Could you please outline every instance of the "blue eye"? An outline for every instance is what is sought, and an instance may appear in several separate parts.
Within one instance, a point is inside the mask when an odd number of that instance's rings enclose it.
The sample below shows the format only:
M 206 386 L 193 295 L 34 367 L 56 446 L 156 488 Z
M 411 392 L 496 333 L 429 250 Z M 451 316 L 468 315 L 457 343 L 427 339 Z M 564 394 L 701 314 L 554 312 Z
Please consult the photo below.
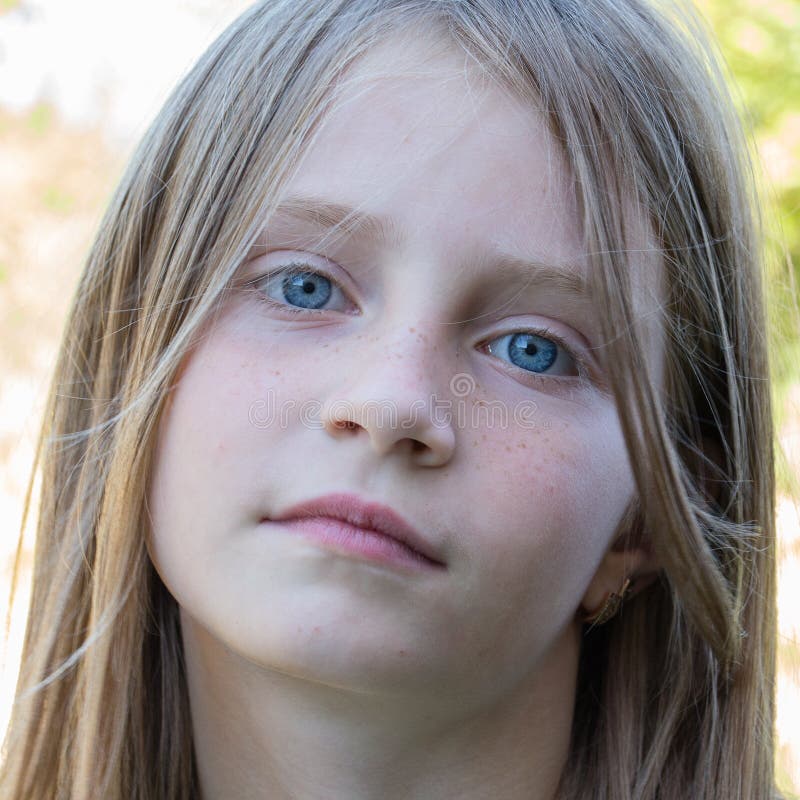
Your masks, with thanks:
M 283 276 L 281 283 L 281 290 L 285 298 L 291 303 L 305 308 L 316 309 L 324 305 L 331 295 L 331 282 L 326 278 L 316 273 L 304 271 L 306 272 L 291 273 Z
M 335 293 L 344 294 L 337 282 L 316 270 L 309 263 L 292 262 L 249 283 L 255 288 L 258 299 L 273 309 L 291 314 L 312 314 L 333 309 L 325 306 Z M 583 363 L 562 338 L 545 329 L 536 331 L 519 331 L 495 338 L 484 346 L 490 353 L 510 362 L 514 366 L 536 376 L 584 376 Z
M 506 358 L 515 366 L 537 375 L 578 376 L 580 372 L 575 358 L 562 340 L 547 331 L 535 332 L 530 331 L 508 334 L 497 338 L 488 343 L 489 352 L 502 358 Z
M 271 306 L 290 313 L 312 312 L 329 309 L 325 307 L 334 293 L 341 291 L 335 282 L 306 264 L 294 263 L 273 272 L 251 283 L 256 286 L 259 299 Z

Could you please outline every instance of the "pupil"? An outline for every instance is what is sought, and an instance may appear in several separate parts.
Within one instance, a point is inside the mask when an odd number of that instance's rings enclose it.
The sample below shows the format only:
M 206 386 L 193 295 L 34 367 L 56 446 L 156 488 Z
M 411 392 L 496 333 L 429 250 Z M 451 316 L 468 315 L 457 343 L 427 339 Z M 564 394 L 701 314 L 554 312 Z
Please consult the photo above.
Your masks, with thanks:
M 525 350 L 527 355 L 534 355 L 537 353 L 538 349 L 531 341 L 526 346 Z
M 303 284 L 303 291 L 306 293 L 313 293 L 314 289 L 313 283 L 310 281 L 306 280 Z

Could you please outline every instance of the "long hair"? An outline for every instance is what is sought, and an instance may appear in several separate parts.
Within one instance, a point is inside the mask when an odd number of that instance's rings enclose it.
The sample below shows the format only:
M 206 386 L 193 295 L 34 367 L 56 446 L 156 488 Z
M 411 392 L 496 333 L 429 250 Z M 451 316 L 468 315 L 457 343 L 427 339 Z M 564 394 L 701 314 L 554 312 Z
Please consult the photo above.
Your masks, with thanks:
M 604 352 L 638 489 L 626 539 L 645 537 L 661 560 L 661 577 L 626 606 L 620 616 L 583 636 L 571 745 L 558 800 L 762 800 L 774 796 L 772 758 L 776 617 L 772 429 L 762 293 L 759 227 L 747 148 L 711 49 L 691 14 L 632 0 L 269 0 L 254 5 L 220 36 L 173 93 L 140 144 L 103 220 L 74 297 L 50 391 L 34 466 L 42 480 L 32 588 L 19 680 L 0 771 L 0 796 L 12 798 L 187 800 L 198 795 L 178 610 L 148 558 L 146 498 L 158 425 L 182 360 L 214 312 L 326 110 L 338 77 L 375 42 L 406 25 L 434 24 L 490 76 L 543 111 L 576 179 L 591 274 L 603 314 Z M 663 274 L 664 375 L 653 375 L 632 303 L 632 278 L 637 268 L 633 217 L 646 221 Z

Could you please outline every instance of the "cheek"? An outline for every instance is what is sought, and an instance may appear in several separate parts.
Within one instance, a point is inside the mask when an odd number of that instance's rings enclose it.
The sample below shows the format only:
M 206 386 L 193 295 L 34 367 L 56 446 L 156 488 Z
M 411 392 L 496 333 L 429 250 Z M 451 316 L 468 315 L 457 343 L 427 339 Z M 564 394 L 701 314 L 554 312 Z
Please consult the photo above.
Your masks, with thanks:
M 299 390 L 313 376 L 313 369 L 284 364 L 279 349 L 273 343 L 267 358 L 265 341 L 248 336 L 245 321 L 234 321 L 229 317 L 187 359 L 179 374 L 180 380 L 173 393 L 169 417 L 162 422 L 161 449 L 177 462 L 201 471 L 197 478 L 212 473 L 225 483 L 225 475 L 237 473 L 237 466 L 248 467 L 247 460 L 258 457 L 260 445 L 254 447 L 254 435 L 261 443 L 274 430 L 276 436 L 291 418 L 298 416 L 304 399 Z
M 604 408 L 592 407 L 583 420 L 566 421 L 554 417 L 535 431 L 498 431 L 492 446 L 485 449 L 488 455 L 476 468 L 473 479 L 466 487 L 465 497 L 483 496 L 486 500 L 481 520 L 486 558 L 483 568 L 489 568 L 492 579 L 528 596 L 530 602 L 519 601 L 518 608 L 535 609 L 537 599 L 548 598 L 553 613 L 572 614 L 601 559 L 634 492 L 634 484 L 615 410 L 610 404 Z
M 230 511 L 236 502 L 245 504 L 246 477 L 256 469 L 252 447 L 247 450 L 253 434 L 251 406 L 263 395 L 246 353 L 238 351 L 221 334 L 205 339 L 184 361 L 160 422 L 148 496 L 152 528 L 152 558 L 161 575 L 175 580 L 182 573 L 204 569 L 202 553 L 232 523 Z M 161 571 L 174 573 L 167 577 Z
M 152 527 L 148 542 L 154 565 L 173 594 L 191 603 L 194 588 L 213 579 L 214 558 L 230 549 L 230 536 L 256 524 L 265 510 L 279 500 L 287 469 L 293 469 L 280 445 L 286 434 L 303 422 L 305 414 L 311 426 L 315 417 L 314 396 L 309 390 L 320 367 L 312 361 L 281 356 L 280 348 L 253 333 L 254 315 L 233 303 L 212 330 L 205 333 L 180 367 L 160 423 L 148 498 Z
M 471 437 L 478 442 L 468 468 L 461 472 L 447 507 L 452 513 L 454 535 L 453 567 L 460 577 L 453 593 L 442 599 L 437 608 L 441 623 L 441 637 L 456 652 L 469 653 L 470 668 L 496 687 L 506 687 L 524 679 L 547 655 L 571 621 L 633 494 L 633 481 L 615 411 L 597 404 L 579 411 L 586 416 L 567 421 L 563 404 L 541 402 L 543 424 L 533 431 L 509 428 L 482 431 Z

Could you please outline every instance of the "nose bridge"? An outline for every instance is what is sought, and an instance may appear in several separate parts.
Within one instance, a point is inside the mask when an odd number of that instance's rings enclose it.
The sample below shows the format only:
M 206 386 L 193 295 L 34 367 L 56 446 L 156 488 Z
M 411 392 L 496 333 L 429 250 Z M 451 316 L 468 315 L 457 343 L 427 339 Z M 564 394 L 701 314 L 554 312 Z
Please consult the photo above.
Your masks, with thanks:
M 426 240 L 422 243 L 409 244 L 404 252 L 402 262 L 391 265 L 387 272 L 390 277 L 386 287 L 387 302 L 380 319 L 371 327 L 379 349 L 382 345 L 393 357 L 400 369 L 415 371 L 415 380 L 432 382 L 441 375 L 451 342 L 452 325 L 447 324 L 451 310 L 453 287 L 446 285 L 452 278 L 439 260 L 434 243 Z
M 421 393 L 428 397 L 439 390 L 438 382 L 446 370 L 448 342 L 442 334 L 448 330 L 441 322 L 431 321 L 431 314 L 426 320 L 424 310 L 419 310 L 413 315 L 398 313 L 385 316 L 379 325 L 373 326 L 371 333 L 365 333 L 365 347 L 357 348 L 363 360 L 363 368 L 357 363 L 356 368 L 363 378 L 364 389 L 370 386 L 376 391 L 382 390 L 399 401 L 408 402 L 418 398 Z
M 455 435 L 447 415 L 441 413 L 441 376 L 446 374 L 444 344 L 433 327 L 442 323 L 424 322 L 419 312 L 413 316 L 396 314 L 384 318 L 379 325 L 370 326 L 370 331 L 359 334 L 350 368 L 343 372 L 323 410 L 323 417 L 330 432 L 366 430 L 376 452 L 384 455 L 399 441 L 410 440 L 415 451 L 424 451 L 428 463 L 441 463 L 449 459 L 455 443 Z

